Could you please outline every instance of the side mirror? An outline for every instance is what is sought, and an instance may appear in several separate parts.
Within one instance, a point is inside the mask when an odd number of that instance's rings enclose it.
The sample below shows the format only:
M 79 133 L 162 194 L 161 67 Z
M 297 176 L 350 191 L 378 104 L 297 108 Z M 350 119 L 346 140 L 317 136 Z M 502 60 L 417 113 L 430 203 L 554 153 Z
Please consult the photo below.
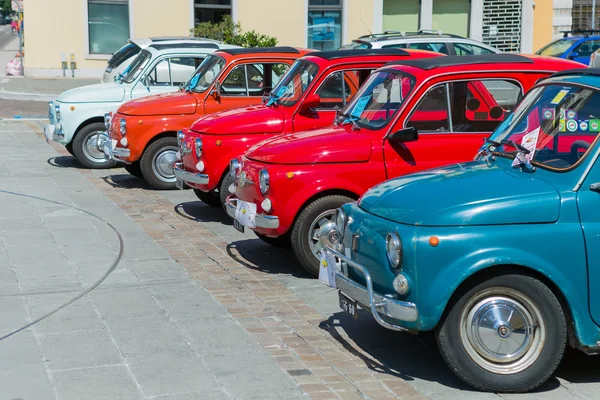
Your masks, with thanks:
M 303 112 L 308 112 L 316 108 L 321 104 L 321 100 L 319 95 L 317 94 L 310 94 L 305 100 L 302 105 L 301 110 Z
M 213 90 L 211 90 L 210 95 L 212 95 L 217 102 L 221 102 L 220 91 L 221 93 L 221 85 L 219 81 L 215 81 Z
M 579 57 L 579 53 L 575 52 L 572 52 L 569 56 L 570 59 L 575 59 L 573 58 Z
M 418 133 L 415 127 L 407 127 L 409 128 L 404 128 L 392 133 L 388 137 L 388 141 L 393 144 L 397 144 L 416 141 L 418 140 Z

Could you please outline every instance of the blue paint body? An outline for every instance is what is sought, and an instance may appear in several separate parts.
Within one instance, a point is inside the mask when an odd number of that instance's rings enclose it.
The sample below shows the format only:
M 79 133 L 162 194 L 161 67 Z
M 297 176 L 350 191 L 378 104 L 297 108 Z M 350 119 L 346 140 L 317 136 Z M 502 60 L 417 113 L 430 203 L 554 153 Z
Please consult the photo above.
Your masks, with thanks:
M 565 38 L 561 38 L 545 46 L 536 52 L 536 54 L 545 55 L 552 55 L 552 56 L 564 59 L 570 59 L 584 64 L 589 66 L 591 54 L 598 48 L 597 45 L 600 44 L 600 36 L 594 35 L 585 36 L 583 35 L 579 36 L 570 36 Z M 548 54 L 543 51 L 557 42 L 562 42 L 571 45 L 559 54 Z
M 352 236 L 359 235 L 358 244 L 351 251 L 351 258 L 367 268 L 372 276 L 374 291 L 416 304 L 419 315 L 417 322 L 392 321 L 408 329 L 425 331 L 434 329 L 440 321 L 446 307 L 460 285 L 479 271 L 510 267 L 519 270 L 529 270 L 539 274 L 564 301 L 565 311 L 571 318 L 577 347 L 594 352 L 600 337 L 600 193 L 590 190 L 590 184 L 600 183 L 600 144 L 597 138 L 584 159 L 574 168 L 564 171 L 541 168 L 528 172 L 511 166 L 512 159 L 496 157 L 430 170 L 393 179 L 371 188 L 357 203 L 350 203 L 343 206 L 349 220 L 343 239 L 344 248 L 352 248 Z M 410 291 L 406 296 L 398 296 L 391 283 L 399 271 L 391 267 L 386 256 L 386 233 L 396 230 L 403 243 L 402 271 L 409 281 Z M 579 83 L 600 88 L 600 77 L 578 75 L 549 78 L 549 82 Z M 356 281 L 364 284 L 364 277 L 354 270 L 349 272 Z M 439 246 L 433 247 L 428 243 L 432 236 L 439 238 Z

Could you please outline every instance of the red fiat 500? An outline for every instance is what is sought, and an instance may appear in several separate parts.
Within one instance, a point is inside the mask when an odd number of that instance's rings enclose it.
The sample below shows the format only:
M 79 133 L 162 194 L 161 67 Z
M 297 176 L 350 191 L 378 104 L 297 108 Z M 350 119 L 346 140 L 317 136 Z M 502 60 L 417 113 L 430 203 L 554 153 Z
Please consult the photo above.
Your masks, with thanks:
M 453 56 L 396 62 L 387 65 L 372 74 L 332 127 L 301 132 L 264 141 L 249 150 L 241 160 L 232 160 L 231 167 L 235 181 L 235 194 L 227 199 L 227 211 L 235 220 L 234 226 L 240 230 L 245 226 L 252 229 L 267 242 L 277 245 L 291 244 L 297 259 L 311 273 L 318 274 L 320 250 L 336 235 L 331 219 L 335 209 L 344 203 L 355 200 L 369 188 L 389 178 L 442 165 L 470 160 L 486 138 L 513 108 L 524 93 L 539 80 L 556 71 L 584 67 L 572 61 L 544 57 L 498 54 L 479 56 Z
M 441 56 L 437 53 L 416 50 L 381 49 L 377 50 L 346 50 L 311 53 L 297 60 L 262 105 L 240 108 L 211 115 L 200 119 L 193 124 L 190 130 L 180 134 L 180 147 L 181 161 L 174 164 L 174 172 L 178 182 L 178 187 L 183 188 L 185 183 L 193 188 L 198 198 L 210 205 L 224 205 L 232 179 L 229 173 L 229 160 L 241 155 L 256 143 L 276 134 L 289 133 L 331 125 L 336 115 L 336 109 L 345 107 L 372 71 L 393 60 L 409 59 Z

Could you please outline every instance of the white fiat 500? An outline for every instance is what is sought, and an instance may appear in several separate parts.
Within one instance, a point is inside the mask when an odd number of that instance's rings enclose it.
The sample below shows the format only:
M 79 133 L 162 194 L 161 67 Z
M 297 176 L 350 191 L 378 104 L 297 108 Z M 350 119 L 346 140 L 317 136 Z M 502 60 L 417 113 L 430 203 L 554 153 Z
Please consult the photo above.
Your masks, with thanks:
M 101 150 L 106 130 L 103 114 L 116 111 L 124 102 L 141 97 L 177 91 L 182 84 L 186 82 L 207 55 L 219 49 L 237 47 L 219 43 L 198 41 L 193 43 L 160 42 L 151 44 L 140 52 L 126 69 L 112 82 L 102 83 L 75 88 L 62 93 L 56 100 L 49 103 L 49 115 L 50 123 L 45 126 L 46 139 L 60 143 L 85 166 L 89 168 L 108 168 L 114 166 L 115 160 L 106 160 Z

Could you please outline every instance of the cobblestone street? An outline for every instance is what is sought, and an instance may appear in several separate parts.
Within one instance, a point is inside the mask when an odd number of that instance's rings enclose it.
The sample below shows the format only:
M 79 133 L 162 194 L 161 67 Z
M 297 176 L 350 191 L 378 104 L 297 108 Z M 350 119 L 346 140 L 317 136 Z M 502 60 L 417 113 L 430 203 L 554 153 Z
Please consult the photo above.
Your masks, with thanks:
M 356 321 L 339 310 L 336 291 L 307 276 L 288 251 L 265 245 L 251 233 L 237 233 L 222 210 L 204 205 L 191 191 L 155 191 L 120 168 L 105 170 L 85 170 L 61 146 L 44 142 L 41 121 L 0 121 L 0 309 L 0 337 L 8 334 L 70 300 L 100 280 L 116 259 L 120 261 L 114 270 L 93 291 L 30 327 L 0 341 L 1 399 L 279 399 L 526 399 L 598 399 L 600 369 L 597 358 L 568 352 L 556 377 L 534 393 L 526 395 L 498 395 L 471 391 L 451 374 L 439 356 L 433 339 L 426 335 L 415 337 L 382 329 L 363 311 Z M 123 238 L 122 246 L 109 222 Z

